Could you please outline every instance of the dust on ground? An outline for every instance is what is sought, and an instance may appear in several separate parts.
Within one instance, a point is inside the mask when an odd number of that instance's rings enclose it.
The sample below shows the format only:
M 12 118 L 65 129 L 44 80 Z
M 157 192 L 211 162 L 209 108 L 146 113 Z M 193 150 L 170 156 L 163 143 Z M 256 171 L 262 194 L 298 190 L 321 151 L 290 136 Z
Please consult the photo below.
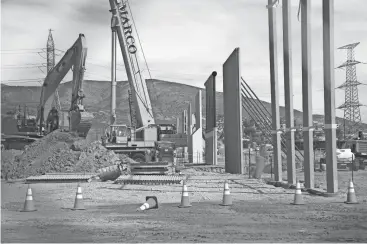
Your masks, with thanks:
M 18 179 L 25 178 L 29 176 L 40 175 L 46 173 L 83 172 L 94 173 L 100 168 L 117 164 L 122 161 L 126 161 L 127 157 L 123 155 L 116 155 L 113 151 L 109 150 L 102 146 L 101 142 L 97 141 L 93 142 L 88 142 L 74 134 L 66 132 L 61 132 L 57 130 L 51 133 L 24 148 L 26 149 L 20 154 L 18 153 L 3 151 L 2 156 L 2 178 L 13 179 Z
M 81 183 L 86 211 L 71 211 L 75 200 L 77 183 L 66 183 L 32 184 L 34 201 L 38 212 L 19 212 L 23 207 L 27 185 L 19 183 L 2 183 L 2 242 L 166 242 L 305 242 L 362 242 L 366 240 L 367 217 L 366 188 L 355 188 L 359 204 L 344 204 L 346 194 L 328 198 L 311 195 L 307 193 L 302 194 L 306 205 L 292 205 L 295 190 L 268 185 L 261 180 L 251 179 L 247 176 L 206 172 L 193 174 L 194 169 L 185 169 L 180 172 L 189 176 L 186 182 L 192 208 L 178 208 L 181 198 L 182 185 L 122 185 L 111 182 Z M 141 212 L 135 210 L 144 203 L 146 195 L 158 197 L 159 208 Z M 229 183 L 233 206 L 220 206 L 223 195 L 223 184 L 226 179 Z M 356 182 L 364 182 L 367 176 L 367 171 L 357 171 L 354 176 Z M 349 179 L 349 172 L 339 172 L 340 179 Z

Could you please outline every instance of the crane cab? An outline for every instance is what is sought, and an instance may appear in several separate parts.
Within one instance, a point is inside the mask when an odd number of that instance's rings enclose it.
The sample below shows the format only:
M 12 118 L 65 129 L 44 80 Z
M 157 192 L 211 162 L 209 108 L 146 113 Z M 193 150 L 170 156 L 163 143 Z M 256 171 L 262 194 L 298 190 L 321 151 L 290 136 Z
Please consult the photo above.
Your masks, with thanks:
M 126 125 L 112 125 L 107 128 L 106 133 L 107 141 L 111 143 L 122 144 L 126 144 L 127 146 L 128 141 L 131 141 L 131 128 L 130 128 Z

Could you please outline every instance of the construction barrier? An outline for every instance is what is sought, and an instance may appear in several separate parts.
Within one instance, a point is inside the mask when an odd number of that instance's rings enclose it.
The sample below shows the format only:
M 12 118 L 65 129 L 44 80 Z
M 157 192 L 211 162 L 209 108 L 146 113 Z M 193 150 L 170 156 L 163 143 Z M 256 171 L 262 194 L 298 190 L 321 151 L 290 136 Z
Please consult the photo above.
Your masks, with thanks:
M 26 197 L 23 210 L 20 211 L 23 212 L 30 212 L 37 211 L 36 207 L 35 209 L 35 204 L 33 199 L 32 190 L 30 186 L 31 185 L 28 185 L 27 194 L 26 192 Z
M 358 203 L 355 192 L 354 187 L 353 181 L 351 180 L 350 179 L 348 190 L 347 196 L 347 200 L 344 202 L 347 204 L 356 204 Z

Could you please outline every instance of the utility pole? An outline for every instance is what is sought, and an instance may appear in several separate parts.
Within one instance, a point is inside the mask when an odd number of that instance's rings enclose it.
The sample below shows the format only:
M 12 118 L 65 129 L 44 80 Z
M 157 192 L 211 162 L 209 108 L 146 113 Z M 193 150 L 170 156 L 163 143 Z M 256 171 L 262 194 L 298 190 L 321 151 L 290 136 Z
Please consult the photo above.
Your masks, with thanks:
M 312 103 L 312 83 L 311 72 L 312 72 L 311 59 L 311 1 L 307 0 L 301 0 L 301 33 L 302 55 L 302 86 L 303 114 L 303 126 L 304 148 L 304 165 L 305 187 L 308 188 L 314 188 L 314 162 L 313 139 L 313 132 Z
M 274 147 L 274 163 L 275 177 L 275 181 L 282 181 L 282 167 L 281 144 L 280 126 L 279 107 L 279 93 L 278 82 L 277 45 L 276 13 L 275 2 L 272 0 L 268 0 L 268 6 L 267 4 L 268 12 L 269 38 L 270 69 L 271 96 L 272 123 L 272 140 Z
M 336 157 L 336 130 L 337 126 L 335 123 L 335 90 L 334 67 L 334 0 L 323 0 L 322 4 L 323 18 L 323 53 L 324 75 L 324 99 L 325 123 L 324 130 L 325 128 L 326 170 L 327 193 L 335 193 L 338 191 L 338 187 Z
M 287 178 L 289 184 L 295 184 L 296 182 L 295 150 L 295 140 L 294 129 L 293 100 L 293 92 L 292 69 L 292 41 L 290 33 L 291 33 L 291 9 L 290 0 L 283 0 L 282 12 L 283 16 L 283 42 L 284 76 L 284 81 L 285 103 L 286 126 L 285 130 L 286 134 L 287 160 Z

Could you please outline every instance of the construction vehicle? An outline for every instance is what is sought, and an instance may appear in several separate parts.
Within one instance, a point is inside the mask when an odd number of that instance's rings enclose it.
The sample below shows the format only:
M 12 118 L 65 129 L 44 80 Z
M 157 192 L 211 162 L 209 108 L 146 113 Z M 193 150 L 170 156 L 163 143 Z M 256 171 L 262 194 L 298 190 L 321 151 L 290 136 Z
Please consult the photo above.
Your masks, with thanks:
M 160 140 L 160 134 L 168 132 L 175 131 L 175 129 L 165 126 L 162 132 L 160 125 L 155 124 L 152 106 L 145 80 L 142 75 L 140 68 L 139 58 L 137 56 L 137 48 L 135 45 L 135 40 L 132 34 L 132 27 L 127 9 L 127 1 L 109 0 L 112 14 L 111 27 L 114 35 L 117 35 L 121 50 L 130 88 L 129 96 L 130 112 L 130 116 L 134 117 L 136 128 L 133 126 L 112 124 L 108 126 L 102 139 L 102 143 L 107 149 L 112 150 L 116 153 L 122 153 L 127 155 L 135 161 L 142 163 L 156 162 L 156 156 L 157 146 L 156 142 Z M 112 55 L 115 55 L 116 50 L 113 43 L 112 48 Z M 112 75 L 115 69 L 113 61 L 112 68 Z M 115 101 L 112 101 L 112 106 L 114 106 Z M 135 111 L 131 111 L 133 106 Z
M 363 132 L 359 132 L 357 137 L 352 140 L 338 141 L 338 147 L 341 149 L 337 149 L 337 169 L 347 169 L 355 171 L 361 170 L 365 170 L 367 163 L 367 140 L 366 140 Z M 320 159 L 320 163 L 325 165 L 325 156 Z
M 359 137 L 361 139 L 354 140 L 350 140 L 346 141 L 345 146 L 351 148 L 351 152 L 354 153 L 355 157 L 355 167 L 362 170 L 365 170 L 367 163 L 367 140 L 366 140 L 362 137 L 363 138 Z
M 9 111 L 6 113 L 8 116 L 3 117 L 1 123 L 1 129 L 2 133 L 1 138 L 1 142 L 2 148 L 8 150 L 12 149 L 19 150 L 23 150 L 25 146 L 30 144 L 37 140 L 37 138 L 41 138 L 42 136 L 38 131 L 38 127 L 36 121 L 36 116 L 29 115 L 27 107 L 25 104 L 23 114 L 21 111 L 21 107 L 19 104 L 19 109 L 15 109 L 15 111 Z
M 85 68 L 85 64 L 87 52 L 86 41 L 84 34 L 79 34 L 78 38 L 72 46 L 66 52 L 59 62 L 48 73 L 43 84 L 41 94 L 39 107 L 38 105 L 37 121 L 39 121 L 39 128 L 46 126 L 46 133 L 49 133 L 59 128 L 59 121 L 60 117 L 59 112 L 56 108 L 51 108 L 53 100 L 53 95 L 61 82 L 71 68 L 73 70 L 72 89 L 71 105 L 69 110 L 68 119 L 69 132 L 76 132 L 81 137 L 86 137 L 92 125 L 93 115 L 92 113 L 86 112 L 83 103 L 83 99 L 85 96 L 83 92 L 83 81 Z M 42 129 L 38 130 L 42 133 Z M 44 118 L 47 118 L 45 123 Z

